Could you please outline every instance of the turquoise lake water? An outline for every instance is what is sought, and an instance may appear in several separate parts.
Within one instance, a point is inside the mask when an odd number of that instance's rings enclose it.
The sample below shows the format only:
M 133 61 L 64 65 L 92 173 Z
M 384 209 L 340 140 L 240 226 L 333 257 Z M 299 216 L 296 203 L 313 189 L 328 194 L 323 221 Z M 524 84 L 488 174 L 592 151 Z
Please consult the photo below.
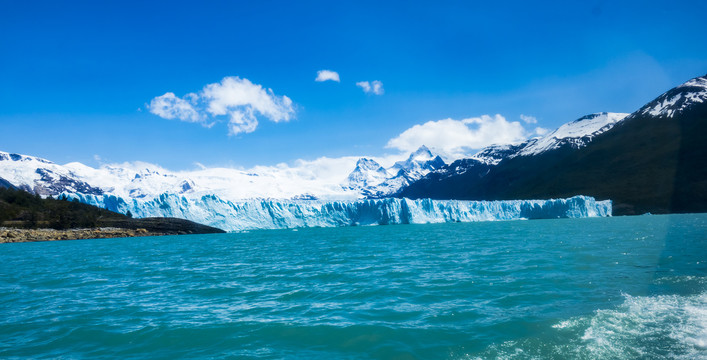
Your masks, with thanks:
M 707 214 L 545 220 L 254 231 L 250 233 L 10 244 L 0 244 L 0 358 L 135 358 L 354 359 L 617 358 L 622 359 L 707 358 Z

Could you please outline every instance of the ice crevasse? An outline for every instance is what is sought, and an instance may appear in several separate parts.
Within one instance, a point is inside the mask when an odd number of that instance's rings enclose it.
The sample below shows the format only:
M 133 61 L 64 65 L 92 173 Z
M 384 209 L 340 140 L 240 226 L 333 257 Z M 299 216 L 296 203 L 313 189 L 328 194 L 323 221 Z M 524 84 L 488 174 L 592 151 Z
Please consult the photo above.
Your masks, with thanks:
M 101 195 L 65 194 L 68 198 L 122 213 L 129 211 L 136 217 L 173 217 L 186 219 L 230 231 L 239 231 L 261 229 L 280 229 L 310 227 L 330 227 L 364 225 L 411 224 L 533 219 L 600 217 L 611 216 L 612 205 L 610 200 L 598 201 L 591 197 L 579 196 L 563 199 L 537 200 L 477 201 L 392 198 L 348 201 L 287 200 L 251 200 L 234 202 L 222 199 L 214 195 L 206 195 L 196 198 L 190 198 L 174 194 L 164 194 L 151 199 L 123 198 L 108 194 Z

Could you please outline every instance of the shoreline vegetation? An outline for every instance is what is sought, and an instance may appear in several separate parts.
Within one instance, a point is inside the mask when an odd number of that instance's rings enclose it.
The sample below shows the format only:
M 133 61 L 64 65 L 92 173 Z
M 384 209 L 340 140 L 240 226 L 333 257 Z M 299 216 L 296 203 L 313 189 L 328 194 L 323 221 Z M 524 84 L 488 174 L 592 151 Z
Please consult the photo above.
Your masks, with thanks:
M 107 238 L 194 234 L 225 233 L 223 230 L 182 219 L 172 218 L 147 218 L 133 219 L 130 214 L 120 214 L 90 205 L 64 199 L 43 198 L 20 189 L 0 188 L 0 243 Z

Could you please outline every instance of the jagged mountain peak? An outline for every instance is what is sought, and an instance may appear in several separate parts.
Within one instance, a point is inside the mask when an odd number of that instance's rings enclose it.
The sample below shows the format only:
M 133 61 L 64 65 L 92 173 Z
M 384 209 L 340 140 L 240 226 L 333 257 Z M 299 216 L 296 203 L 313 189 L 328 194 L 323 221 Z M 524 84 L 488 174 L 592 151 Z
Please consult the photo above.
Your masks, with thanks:
M 687 110 L 695 104 L 702 103 L 707 103 L 707 75 L 694 78 L 664 93 L 654 100 L 647 104 L 635 113 L 636 116 L 640 115 L 656 117 L 664 117 L 671 118 Z
M 408 161 L 426 161 L 434 159 L 435 155 L 432 152 L 427 146 L 423 145 L 421 145 L 418 149 L 409 156 Z
M 383 168 L 378 162 L 372 159 L 363 157 L 365 158 L 361 158 L 357 161 L 355 170 L 377 170 Z
M 371 182 L 372 186 L 362 188 L 362 194 L 368 197 L 379 198 L 389 196 L 395 193 L 404 187 L 428 174 L 445 166 L 446 164 L 440 156 L 435 154 L 426 146 L 422 145 L 405 160 L 399 161 L 386 170 L 390 175 L 376 184 Z
M 403 186 L 407 186 L 411 182 L 419 179 L 430 172 L 438 169 L 444 166 L 445 162 L 440 156 L 435 154 L 426 146 L 422 145 L 405 159 L 397 162 L 392 166 L 386 169 L 377 162 L 369 158 L 362 158 L 358 159 L 355 169 L 350 173 L 342 187 L 355 190 L 359 190 L 362 195 L 368 197 L 383 197 L 388 196 L 400 190 Z
M 351 172 L 347 178 L 347 186 L 351 189 L 360 189 L 383 182 L 389 175 L 385 168 L 384 168 L 375 160 L 367 158 L 361 158 L 357 161 L 355 169 Z
M 434 154 L 426 145 L 422 145 L 405 160 L 396 162 L 392 168 L 394 173 L 398 173 L 401 169 L 409 172 L 421 167 L 424 168 L 429 167 L 425 164 L 432 162 L 434 165 L 440 161 L 444 162 L 439 155 Z

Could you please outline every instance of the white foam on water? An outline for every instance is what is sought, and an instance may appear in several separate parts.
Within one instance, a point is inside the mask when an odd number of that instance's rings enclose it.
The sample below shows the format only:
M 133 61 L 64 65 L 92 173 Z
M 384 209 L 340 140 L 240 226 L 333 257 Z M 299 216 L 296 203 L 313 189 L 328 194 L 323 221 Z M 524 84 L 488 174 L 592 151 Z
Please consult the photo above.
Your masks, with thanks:
M 536 359 L 553 358 L 588 359 L 707 359 L 707 291 L 693 295 L 672 295 L 638 296 L 624 295 L 624 301 L 615 308 L 598 310 L 587 316 L 580 316 L 562 320 L 550 326 L 555 333 L 549 334 L 549 338 L 533 337 L 493 344 L 479 354 L 466 354 L 455 358 L 468 359 Z M 706 277 L 685 276 L 684 279 L 669 279 L 665 281 L 707 281 Z
M 581 324 L 581 321 L 578 319 L 569 319 L 571 320 L 566 320 L 562 321 L 559 323 L 552 326 L 553 328 L 558 329 L 574 328 Z
M 625 295 L 625 301 L 618 308 L 610 310 L 599 310 L 590 318 L 589 326 L 584 332 L 582 339 L 585 343 L 587 351 L 595 358 L 642 358 L 707 359 L 707 292 L 701 294 L 688 296 L 673 295 L 645 296 L 635 296 Z

